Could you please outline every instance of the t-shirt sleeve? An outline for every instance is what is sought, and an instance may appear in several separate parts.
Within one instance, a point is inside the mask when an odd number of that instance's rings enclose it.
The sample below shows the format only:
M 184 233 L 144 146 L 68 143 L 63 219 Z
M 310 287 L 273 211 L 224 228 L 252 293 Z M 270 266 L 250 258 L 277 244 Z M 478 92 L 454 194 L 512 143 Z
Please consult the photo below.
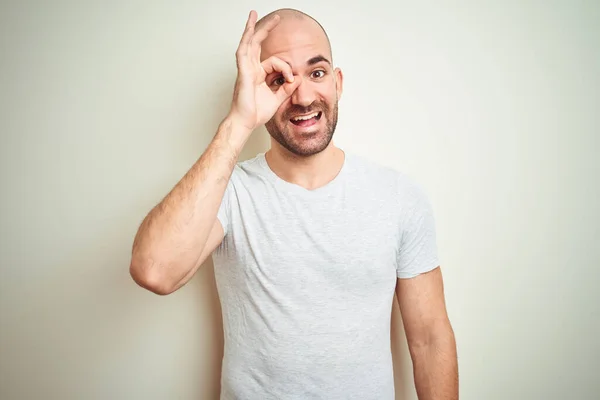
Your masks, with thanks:
M 419 186 L 412 184 L 407 192 L 400 220 L 400 241 L 397 262 L 397 278 L 411 278 L 434 269 L 439 265 L 438 248 L 437 250 L 435 220 L 432 206 L 427 196 Z
M 222 200 L 220 206 L 218 210 L 217 217 L 222 226 L 224 231 L 224 235 L 227 235 L 229 231 L 231 216 L 231 197 L 233 189 L 233 184 L 231 178 L 228 183 Z

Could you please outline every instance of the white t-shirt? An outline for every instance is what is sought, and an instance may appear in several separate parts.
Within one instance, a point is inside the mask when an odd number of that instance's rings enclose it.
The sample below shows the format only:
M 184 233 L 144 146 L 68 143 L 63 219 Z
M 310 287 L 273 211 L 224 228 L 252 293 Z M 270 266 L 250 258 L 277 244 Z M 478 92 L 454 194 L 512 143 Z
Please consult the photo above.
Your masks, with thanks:
M 346 152 L 345 162 L 338 176 L 325 186 L 312 191 L 282 180 L 269 168 L 263 153 L 250 160 L 238 163 L 229 182 L 218 216 L 226 233 L 223 242 L 213 253 L 216 281 L 222 307 L 225 343 L 221 384 L 221 399 L 258 399 L 262 400 L 313 399 L 394 399 L 394 385 L 390 339 L 390 322 L 396 278 L 409 278 L 438 267 L 438 260 L 433 212 L 425 193 L 405 175 Z

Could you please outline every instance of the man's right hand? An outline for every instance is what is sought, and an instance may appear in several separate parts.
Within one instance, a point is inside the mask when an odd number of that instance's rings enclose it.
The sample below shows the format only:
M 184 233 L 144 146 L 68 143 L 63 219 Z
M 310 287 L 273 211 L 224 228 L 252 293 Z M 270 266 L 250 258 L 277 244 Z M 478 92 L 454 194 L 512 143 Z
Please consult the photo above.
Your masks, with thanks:
M 261 44 L 279 21 L 278 15 L 269 19 L 255 31 L 257 13 L 252 10 L 237 52 L 238 75 L 231 109 L 227 118 L 221 123 L 215 136 L 200 158 L 161 202 L 150 211 L 140 226 L 134 240 L 130 270 L 132 278 L 141 286 L 155 293 L 163 295 L 173 292 L 188 282 L 200 266 L 224 238 L 225 230 L 217 216 L 228 183 L 242 147 L 254 129 L 268 121 L 282 104 L 296 89 L 301 81 L 300 77 L 293 78 L 291 67 L 280 59 L 271 57 L 261 63 Z M 284 78 L 285 82 L 278 81 L 277 85 L 268 85 L 280 76 Z
M 294 77 L 290 65 L 278 58 L 273 56 L 268 58 L 261 63 L 261 45 L 273 28 L 279 23 L 280 19 L 279 15 L 274 15 L 255 31 L 257 13 L 253 10 L 250 14 L 236 54 L 238 73 L 229 118 L 247 129 L 249 134 L 255 129 L 269 120 L 285 100 L 292 95 L 301 82 L 301 77 Z M 274 74 L 280 75 L 284 80 L 283 84 L 271 87 L 266 79 Z

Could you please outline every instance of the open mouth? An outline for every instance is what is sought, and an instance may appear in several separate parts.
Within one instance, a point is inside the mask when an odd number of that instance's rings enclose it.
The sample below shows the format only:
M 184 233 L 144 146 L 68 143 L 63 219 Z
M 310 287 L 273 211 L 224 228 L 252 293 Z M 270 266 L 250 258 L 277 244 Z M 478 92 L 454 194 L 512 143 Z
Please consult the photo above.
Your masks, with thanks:
M 304 127 L 310 126 L 316 124 L 320 119 L 322 115 L 322 112 L 318 111 L 320 112 L 315 112 L 307 115 L 299 116 L 290 119 L 290 120 L 294 125 Z

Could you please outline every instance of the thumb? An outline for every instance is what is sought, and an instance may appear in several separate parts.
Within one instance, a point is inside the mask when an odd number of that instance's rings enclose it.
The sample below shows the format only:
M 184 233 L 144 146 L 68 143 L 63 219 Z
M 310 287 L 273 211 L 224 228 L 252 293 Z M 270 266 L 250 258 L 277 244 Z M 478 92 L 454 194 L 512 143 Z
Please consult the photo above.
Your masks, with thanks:
M 302 78 L 299 76 L 295 76 L 293 82 L 286 82 L 277 90 L 276 95 L 278 100 L 282 102 L 292 95 L 302 82 Z

